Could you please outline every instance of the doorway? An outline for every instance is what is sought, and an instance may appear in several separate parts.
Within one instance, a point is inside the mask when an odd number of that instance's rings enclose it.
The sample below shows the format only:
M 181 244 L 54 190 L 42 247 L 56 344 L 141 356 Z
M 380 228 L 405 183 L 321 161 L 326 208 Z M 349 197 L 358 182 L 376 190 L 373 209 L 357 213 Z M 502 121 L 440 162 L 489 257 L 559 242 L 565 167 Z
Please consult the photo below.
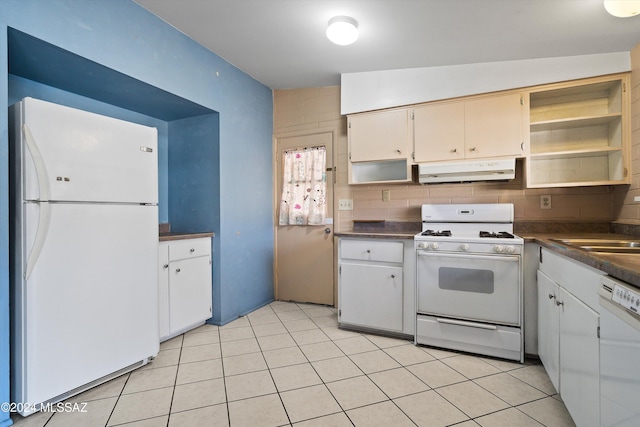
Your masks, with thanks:
M 275 237 L 275 254 L 274 269 L 275 295 L 277 300 L 320 304 L 333 306 L 335 302 L 334 288 L 334 249 L 333 226 L 333 187 L 334 181 L 333 152 L 334 130 L 315 130 L 311 133 L 286 135 L 275 137 L 275 162 L 276 186 L 274 190 L 276 211 L 274 217 L 276 230 Z M 295 149 L 311 149 L 315 147 L 326 147 L 326 223 L 322 225 L 277 225 L 283 186 L 283 157 L 285 151 Z

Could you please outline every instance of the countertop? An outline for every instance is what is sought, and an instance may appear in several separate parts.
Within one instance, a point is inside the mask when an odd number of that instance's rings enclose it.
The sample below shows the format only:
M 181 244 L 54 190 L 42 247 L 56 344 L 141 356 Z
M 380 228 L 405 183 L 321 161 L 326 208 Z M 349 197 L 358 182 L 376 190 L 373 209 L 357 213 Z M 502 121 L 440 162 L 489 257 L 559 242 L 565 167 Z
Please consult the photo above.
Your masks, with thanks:
M 640 288 L 640 254 L 626 254 L 590 252 L 570 247 L 551 240 L 553 239 L 576 238 L 598 238 L 632 240 L 640 240 L 640 238 L 625 234 L 607 233 L 575 232 L 571 233 L 517 233 L 524 238 L 526 243 L 536 243 L 543 247 L 602 271 L 613 277 Z M 364 230 L 336 232 L 335 237 L 389 239 L 411 239 L 419 232 L 409 228 L 405 230 L 401 227 L 391 227 L 385 226 L 378 230 L 368 227 Z
M 378 239 L 413 239 L 417 232 L 401 231 L 347 231 L 345 232 L 337 232 L 333 234 L 337 237 L 375 238 Z
M 567 234 L 531 234 L 521 235 L 525 240 L 526 243 L 536 243 L 555 252 L 605 272 L 609 275 L 640 288 L 640 254 L 626 254 L 612 253 L 590 252 L 570 247 L 550 239 L 579 238 L 598 238 L 632 240 L 640 240 L 639 238 L 623 234 L 605 233 L 569 233 Z
M 159 233 L 159 241 L 161 242 L 165 241 L 169 241 L 189 239 L 204 238 L 209 237 L 215 237 L 215 233 L 213 232 L 184 233 L 177 232 L 168 232 L 164 233 Z

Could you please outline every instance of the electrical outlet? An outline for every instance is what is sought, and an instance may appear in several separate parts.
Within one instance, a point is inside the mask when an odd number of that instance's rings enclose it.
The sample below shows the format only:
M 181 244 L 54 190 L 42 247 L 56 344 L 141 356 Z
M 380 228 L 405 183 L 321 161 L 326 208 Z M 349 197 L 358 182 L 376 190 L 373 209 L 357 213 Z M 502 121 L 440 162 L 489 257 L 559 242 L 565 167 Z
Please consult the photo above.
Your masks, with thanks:
M 635 196 L 634 199 L 635 202 L 640 202 L 640 196 Z
M 382 190 L 382 201 L 390 201 L 390 190 Z
M 551 200 L 551 195 L 540 195 L 540 209 L 551 209 L 552 205 Z
M 339 199 L 338 208 L 338 210 L 353 210 L 353 200 L 351 199 Z

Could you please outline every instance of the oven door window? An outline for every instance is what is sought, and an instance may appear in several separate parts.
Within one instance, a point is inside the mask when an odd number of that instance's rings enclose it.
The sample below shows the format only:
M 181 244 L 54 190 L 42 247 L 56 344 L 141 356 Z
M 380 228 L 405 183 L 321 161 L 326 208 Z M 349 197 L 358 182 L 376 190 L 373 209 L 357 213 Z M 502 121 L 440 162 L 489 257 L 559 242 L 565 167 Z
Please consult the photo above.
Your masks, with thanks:
M 491 270 L 476 269 L 472 268 L 448 267 L 440 267 L 438 271 L 438 285 L 440 289 L 465 292 L 489 294 L 494 294 L 494 272 Z
M 521 260 L 520 256 L 441 253 L 417 251 L 417 274 L 416 278 L 418 305 L 418 312 L 427 314 L 510 325 L 519 325 L 521 306 Z

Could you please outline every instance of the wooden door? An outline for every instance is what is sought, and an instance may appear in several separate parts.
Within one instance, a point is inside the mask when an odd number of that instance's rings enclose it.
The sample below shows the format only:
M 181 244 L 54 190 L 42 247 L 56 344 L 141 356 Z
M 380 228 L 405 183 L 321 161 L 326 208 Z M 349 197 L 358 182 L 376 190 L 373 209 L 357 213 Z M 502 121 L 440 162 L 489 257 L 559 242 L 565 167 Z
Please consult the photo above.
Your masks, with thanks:
M 275 218 L 276 229 L 275 272 L 275 294 L 277 300 L 323 304 L 333 306 L 335 302 L 334 293 L 334 270 L 333 223 L 320 226 L 278 226 L 278 211 Z M 326 146 L 327 218 L 333 218 L 333 157 L 332 153 L 333 139 L 333 131 L 322 131 L 316 133 L 276 138 L 276 183 L 275 194 L 277 211 L 282 191 L 282 165 L 283 153 L 286 149 Z

